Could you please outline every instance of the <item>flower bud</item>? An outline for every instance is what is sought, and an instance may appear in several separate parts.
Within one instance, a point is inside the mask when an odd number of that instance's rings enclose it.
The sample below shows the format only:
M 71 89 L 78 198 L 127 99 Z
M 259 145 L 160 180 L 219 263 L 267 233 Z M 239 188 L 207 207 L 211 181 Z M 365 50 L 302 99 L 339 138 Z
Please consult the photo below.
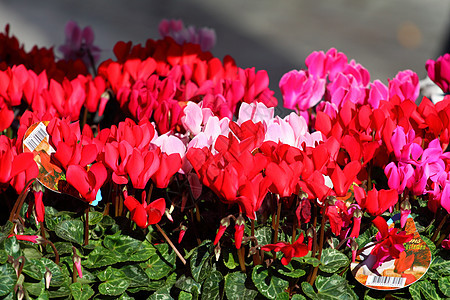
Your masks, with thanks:
M 50 270 L 49 270 L 47 266 L 45 266 L 46 270 L 45 274 L 44 272 L 45 283 L 46 289 L 49 289 L 52 276 L 52 274 Z
M 186 232 L 187 228 L 185 225 L 181 225 L 180 230 L 178 241 L 178 243 L 182 243 L 181 242 Z

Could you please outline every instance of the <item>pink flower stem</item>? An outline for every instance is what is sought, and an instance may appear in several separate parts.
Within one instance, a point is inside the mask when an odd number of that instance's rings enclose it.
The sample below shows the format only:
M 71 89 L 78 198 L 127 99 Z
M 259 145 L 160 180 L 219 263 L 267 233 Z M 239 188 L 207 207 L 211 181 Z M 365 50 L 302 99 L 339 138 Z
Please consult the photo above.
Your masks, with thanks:
M 171 247 L 182 262 L 185 266 L 186 265 L 186 261 L 179 251 L 177 249 L 175 246 L 163 230 L 158 224 L 154 224 L 158 230 L 163 236 L 167 242 Z

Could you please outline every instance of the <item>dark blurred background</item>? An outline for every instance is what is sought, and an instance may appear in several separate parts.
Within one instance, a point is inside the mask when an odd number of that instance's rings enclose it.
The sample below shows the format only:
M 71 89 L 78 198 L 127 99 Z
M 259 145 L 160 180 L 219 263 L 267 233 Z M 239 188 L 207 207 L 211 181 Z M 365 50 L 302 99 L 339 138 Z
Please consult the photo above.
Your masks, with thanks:
M 149 38 L 158 38 L 157 24 L 164 18 L 182 19 L 186 25 L 206 26 L 216 29 L 217 43 L 211 53 L 220 58 L 227 54 L 233 56 L 240 67 L 254 67 L 268 71 L 272 88 L 281 103 L 281 98 L 278 86 L 279 79 L 286 71 L 303 68 L 306 56 L 314 50 L 327 50 L 333 46 L 367 68 L 371 75 L 371 80 L 380 79 L 385 83 L 400 70 L 411 69 L 417 73 L 421 79 L 427 75 L 424 66 L 427 59 L 434 59 L 446 50 L 449 33 L 450 0 L 398 0 L 394 1 L 352 0 L 284 0 L 280 1 L 268 0 L 159 0 L 75 1 L 53 0 L 28 1 L 22 0 L 0 0 L 0 26 L 11 25 L 11 32 L 29 49 L 36 44 L 40 46 L 58 46 L 64 42 L 64 27 L 67 21 L 74 20 L 82 27 L 90 25 L 95 32 L 97 45 L 104 49 L 102 59 L 111 58 L 113 45 L 119 40 L 143 43 Z

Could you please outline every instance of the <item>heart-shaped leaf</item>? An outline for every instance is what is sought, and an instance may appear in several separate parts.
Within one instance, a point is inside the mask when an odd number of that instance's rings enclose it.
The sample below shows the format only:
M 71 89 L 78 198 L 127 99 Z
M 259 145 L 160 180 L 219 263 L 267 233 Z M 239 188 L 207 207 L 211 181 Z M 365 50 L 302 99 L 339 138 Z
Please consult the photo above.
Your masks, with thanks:
M 280 294 L 289 286 L 289 282 L 277 277 L 272 274 L 269 274 L 269 270 L 261 265 L 258 265 L 253 268 L 252 275 L 252 279 L 259 292 L 267 298 L 270 299 L 276 299 L 278 294 Z
M 10 264 L 0 265 L 0 296 L 4 296 L 8 294 L 13 290 L 16 283 L 17 279 L 16 273 L 13 267 Z
M 233 272 L 235 273 L 230 273 L 225 276 L 225 288 L 224 286 L 226 296 L 228 299 L 243 300 L 249 299 L 253 299 L 257 296 L 258 292 L 255 290 L 248 289 L 245 285 L 245 281 L 247 280 L 247 274 L 239 272 Z
M 106 270 L 97 274 L 97 277 L 104 282 L 100 284 L 98 288 L 100 293 L 104 295 L 117 296 L 122 294 L 128 288 L 130 284 L 129 280 L 125 274 L 120 270 L 113 268 L 109 266 Z
M 55 226 L 55 232 L 58 237 L 62 238 L 62 239 L 82 245 L 84 241 L 84 223 L 80 220 L 74 219 L 70 219 L 72 220 L 65 220 L 59 223 Z

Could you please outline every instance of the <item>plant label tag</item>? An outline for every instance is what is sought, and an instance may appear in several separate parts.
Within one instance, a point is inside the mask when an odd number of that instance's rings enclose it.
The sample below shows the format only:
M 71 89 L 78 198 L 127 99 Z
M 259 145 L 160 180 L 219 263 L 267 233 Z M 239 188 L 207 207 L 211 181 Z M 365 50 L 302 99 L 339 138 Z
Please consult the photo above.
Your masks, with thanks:
M 23 152 L 31 152 L 35 155 L 34 157 L 39 169 L 39 173 L 37 179 L 43 186 L 55 192 L 69 195 L 80 200 L 82 200 L 78 192 L 71 186 L 67 183 L 64 170 L 51 162 L 51 154 L 56 152 L 49 142 L 49 135 L 46 128 L 50 121 L 43 121 L 34 124 L 29 127 L 25 133 L 23 140 Z M 90 205 L 96 206 L 102 199 L 101 191 L 99 190 L 94 201 Z
M 55 152 L 55 151 L 49 143 L 49 136 L 46 129 L 50 121 L 41 121 L 43 122 L 36 123 L 30 126 L 25 133 L 23 141 L 23 152 L 31 152 L 35 154 L 34 159 L 39 167 L 38 181 L 47 188 L 58 193 L 58 181 L 63 178 L 65 181 L 65 174 L 60 168 L 51 162 L 51 154 Z
M 370 253 L 375 246 L 373 242 L 368 243 L 369 247 L 356 257 L 355 263 L 351 263 L 351 270 L 356 280 L 366 287 L 377 290 L 394 290 L 403 288 L 408 286 L 419 280 L 427 271 L 431 263 L 431 252 L 427 244 L 420 236 L 417 230 L 412 216 L 409 214 L 405 226 L 406 234 L 414 234 L 413 238 L 408 242 L 404 243 L 405 250 L 400 253 L 400 257 L 396 259 L 390 256 L 380 265 L 376 268 L 373 268 L 377 258 Z M 393 228 L 396 221 L 400 220 L 400 214 L 397 214 L 387 222 L 389 229 Z

